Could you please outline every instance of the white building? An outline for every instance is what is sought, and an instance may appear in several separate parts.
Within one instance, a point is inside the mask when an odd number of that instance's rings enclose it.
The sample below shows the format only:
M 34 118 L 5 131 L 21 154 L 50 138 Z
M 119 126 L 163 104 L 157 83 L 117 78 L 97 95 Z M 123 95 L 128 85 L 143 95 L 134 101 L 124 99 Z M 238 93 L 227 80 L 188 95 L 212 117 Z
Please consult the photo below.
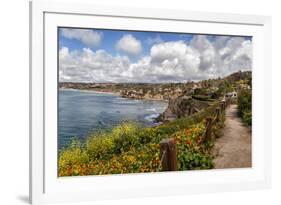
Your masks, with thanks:
M 237 99 L 238 95 L 237 96 L 237 92 L 228 92 L 230 93 L 226 93 L 224 97 L 227 99 Z

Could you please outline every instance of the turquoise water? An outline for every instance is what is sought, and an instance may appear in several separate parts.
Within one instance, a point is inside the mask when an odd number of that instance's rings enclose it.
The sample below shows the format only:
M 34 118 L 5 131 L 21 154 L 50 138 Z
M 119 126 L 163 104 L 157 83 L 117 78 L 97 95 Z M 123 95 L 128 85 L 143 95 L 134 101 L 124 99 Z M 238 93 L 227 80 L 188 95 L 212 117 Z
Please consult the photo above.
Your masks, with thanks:
M 75 137 L 83 141 L 89 133 L 101 130 L 108 129 L 125 121 L 135 121 L 145 126 L 153 126 L 157 124 L 153 120 L 166 109 L 168 103 L 164 101 L 141 100 L 127 99 L 114 94 L 90 91 L 70 90 L 59 90 L 59 113 L 58 117 L 59 121 L 58 126 L 58 147 L 60 148 L 70 143 L 72 138 Z

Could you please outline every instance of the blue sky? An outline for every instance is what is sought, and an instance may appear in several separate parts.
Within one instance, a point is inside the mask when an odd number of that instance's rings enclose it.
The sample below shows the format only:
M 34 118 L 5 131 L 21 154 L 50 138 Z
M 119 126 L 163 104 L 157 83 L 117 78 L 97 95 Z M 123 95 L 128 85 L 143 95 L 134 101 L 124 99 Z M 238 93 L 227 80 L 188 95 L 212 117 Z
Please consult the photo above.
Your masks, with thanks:
M 59 37 L 59 43 L 60 47 L 68 47 L 70 51 L 77 50 L 81 50 L 86 47 L 90 48 L 94 51 L 101 49 L 105 50 L 113 56 L 125 54 L 121 51 L 116 50 L 115 46 L 116 42 L 124 36 L 124 35 L 129 34 L 133 36 L 142 42 L 142 52 L 136 57 L 140 58 L 144 56 L 149 54 L 150 50 L 154 43 L 157 43 L 157 38 L 160 42 L 176 41 L 180 40 L 188 42 L 192 39 L 194 35 L 190 34 L 167 33 L 161 32 L 152 32 L 130 31 L 115 30 L 93 29 L 86 29 L 89 30 L 96 31 L 102 33 L 102 40 L 100 46 L 89 46 L 79 40 L 75 39 L 70 39 L 63 36 L 60 28 Z M 129 56 L 133 58 L 137 56 Z M 212 36 L 209 37 L 212 38 Z
M 207 78 L 220 77 L 239 70 L 251 70 L 251 37 L 187 34 L 174 33 L 152 32 L 110 30 L 96 29 L 59 28 L 59 50 L 60 60 L 59 64 L 61 81 L 114 82 L 149 82 L 153 81 L 162 82 L 179 82 L 191 80 L 198 80 Z

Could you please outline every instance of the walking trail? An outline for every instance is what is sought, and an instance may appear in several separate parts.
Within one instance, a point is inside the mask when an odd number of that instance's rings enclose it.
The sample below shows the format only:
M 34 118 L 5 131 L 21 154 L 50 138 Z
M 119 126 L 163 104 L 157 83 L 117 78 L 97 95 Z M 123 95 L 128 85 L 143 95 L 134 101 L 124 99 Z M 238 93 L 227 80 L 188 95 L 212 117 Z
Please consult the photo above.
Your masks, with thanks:
M 222 137 L 218 138 L 215 143 L 213 151 L 215 168 L 219 169 L 222 168 L 236 168 L 251 167 L 252 163 L 252 146 L 251 133 L 250 129 L 243 125 L 242 121 L 238 116 L 238 110 L 237 105 L 230 105 L 226 110 L 226 115 L 225 126 L 222 131 Z

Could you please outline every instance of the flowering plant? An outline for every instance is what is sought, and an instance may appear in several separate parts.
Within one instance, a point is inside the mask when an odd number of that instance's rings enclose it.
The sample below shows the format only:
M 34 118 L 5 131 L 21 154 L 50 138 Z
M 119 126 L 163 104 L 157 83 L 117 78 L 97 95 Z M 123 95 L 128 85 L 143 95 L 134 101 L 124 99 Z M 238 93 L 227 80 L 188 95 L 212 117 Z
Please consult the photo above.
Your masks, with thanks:
M 208 169 L 213 167 L 212 158 L 209 152 L 209 148 L 207 144 L 203 143 L 205 135 L 205 127 L 203 122 L 196 124 L 191 126 L 191 127 L 178 132 L 175 134 L 175 138 L 177 147 L 177 152 L 178 168 L 179 170 L 202 169 Z

